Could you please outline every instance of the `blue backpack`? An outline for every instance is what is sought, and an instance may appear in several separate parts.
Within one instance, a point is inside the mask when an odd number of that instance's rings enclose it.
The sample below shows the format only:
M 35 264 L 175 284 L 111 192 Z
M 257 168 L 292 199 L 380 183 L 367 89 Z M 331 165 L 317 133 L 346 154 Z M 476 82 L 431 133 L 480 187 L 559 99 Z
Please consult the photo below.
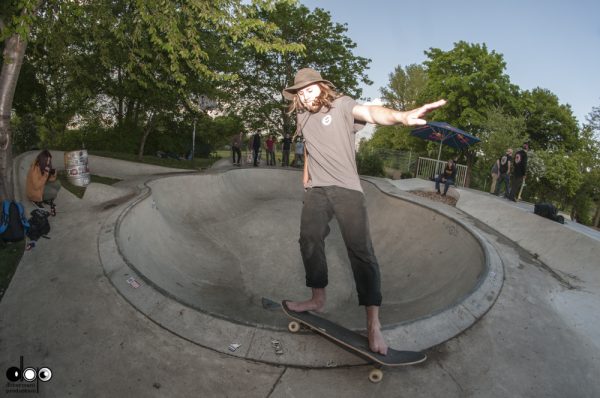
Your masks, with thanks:
M 19 202 L 8 200 L 4 200 L 2 203 L 2 212 L 0 220 L 0 239 L 6 242 L 17 242 L 23 240 L 29 228 L 29 223 L 24 214 L 24 210 L 23 205 Z

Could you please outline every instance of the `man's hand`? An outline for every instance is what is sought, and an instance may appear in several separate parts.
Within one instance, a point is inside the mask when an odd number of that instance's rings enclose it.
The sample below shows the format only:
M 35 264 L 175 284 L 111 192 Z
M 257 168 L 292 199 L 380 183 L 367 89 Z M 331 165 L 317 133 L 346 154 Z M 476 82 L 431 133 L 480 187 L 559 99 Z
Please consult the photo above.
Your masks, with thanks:
M 410 111 L 405 112 L 403 116 L 404 116 L 403 124 L 410 126 L 417 126 L 427 124 L 426 120 L 422 119 L 425 114 L 446 104 L 446 100 L 441 99 L 433 103 L 426 104 L 420 107 Z
M 382 125 L 395 125 L 401 123 L 407 126 L 416 126 L 426 124 L 426 120 L 421 119 L 425 114 L 446 104 L 446 100 L 440 100 L 433 103 L 427 104 L 413 110 L 403 112 L 376 105 L 355 105 L 352 112 L 355 119 L 364 122 Z

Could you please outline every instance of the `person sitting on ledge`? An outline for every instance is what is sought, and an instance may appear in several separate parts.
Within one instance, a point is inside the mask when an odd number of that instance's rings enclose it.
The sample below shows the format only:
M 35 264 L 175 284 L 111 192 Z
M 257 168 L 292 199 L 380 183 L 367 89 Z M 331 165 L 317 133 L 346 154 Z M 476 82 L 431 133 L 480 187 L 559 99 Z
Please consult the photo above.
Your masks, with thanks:
M 442 173 L 436 177 L 435 183 L 435 187 L 438 194 L 440 194 L 440 182 L 444 184 L 444 193 L 441 195 L 445 197 L 449 188 L 449 185 L 453 184 L 456 176 L 456 167 L 454 162 L 451 158 L 447 163 Z

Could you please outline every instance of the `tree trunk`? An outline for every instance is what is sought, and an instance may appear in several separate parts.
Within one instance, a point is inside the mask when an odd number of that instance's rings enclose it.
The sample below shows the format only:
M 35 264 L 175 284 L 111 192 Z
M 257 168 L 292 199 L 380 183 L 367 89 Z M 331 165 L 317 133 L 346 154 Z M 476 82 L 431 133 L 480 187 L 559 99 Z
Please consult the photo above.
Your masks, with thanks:
M 12 133 L 10 123 L 12 108 L 12 104 L 20 70 L 27 45 L 27 41 L 23 39 L 17 34 L 13 34 L 4 42 L 3 60 L 4 60 L 0 74 L 0 199 L 14 198 L 12 179 Z
M 144 153 L 144 149 L 147 138 L 154 127 L 154 112 L 152 112 L 144 130 L 143 136 L 141 141 L 139 150 L 138 155 L 138 160 L 141 161 Z
M 123 122 L 124 108 L 124 97 L 123 97 L 120 92 L 118 96 L 117 107 L 117 117 L 116 115 L 117 121 L 117 126 L 121 126 Z M 119 85 L 120 87 L 122 84 L 122 72 L 120 68 L 119 68 L 117 72 L 117 76 Z
M 599 228 L 600 226 L 600 202 L 598 203 L 597 204 L 596 213 L 594 218 L 593 225 L 594 227 Z

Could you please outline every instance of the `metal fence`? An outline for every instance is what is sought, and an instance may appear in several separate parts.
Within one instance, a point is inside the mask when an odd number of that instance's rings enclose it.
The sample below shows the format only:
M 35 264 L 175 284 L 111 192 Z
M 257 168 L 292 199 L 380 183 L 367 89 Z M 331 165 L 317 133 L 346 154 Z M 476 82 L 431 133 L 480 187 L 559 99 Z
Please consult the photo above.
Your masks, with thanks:
M 418 177 L 428 180 L 433 180 L 444 169 L 446 161 L 433 159 L 424 157 L 419 157 L 411 151 L 400 151 L 383 149 L 377 148 L 370 153 L 375 154 L 383 160 L 384 166 L 384 171 L 387 177 L 394 179 Z M 456 164 L 457 172 L 455 183 L 456 186 L 464 187 L 466 179 L 467 169 L 466 165 Z
M 408 174 L 414 174 L 417 158 L 415 154 L 409 151 L 402 151 L 383 149 L 379 148 L 370 152 L 376 155 L 383 161 L 383 163 L 386 175 L 391 178 L 398 179 L 403 175 Z
M 427 179 L 428 180 L 433 179 L 442 172 L 445 166 L 446 161 L 422 157 L 418 157 L 417 166 L 415 176 L 419 178 Z M 465 187 L 465 185 L 467 170 L 467 166 L 465 165 L 456 164 L 457 172 L 455 182 L 455 186 Z

